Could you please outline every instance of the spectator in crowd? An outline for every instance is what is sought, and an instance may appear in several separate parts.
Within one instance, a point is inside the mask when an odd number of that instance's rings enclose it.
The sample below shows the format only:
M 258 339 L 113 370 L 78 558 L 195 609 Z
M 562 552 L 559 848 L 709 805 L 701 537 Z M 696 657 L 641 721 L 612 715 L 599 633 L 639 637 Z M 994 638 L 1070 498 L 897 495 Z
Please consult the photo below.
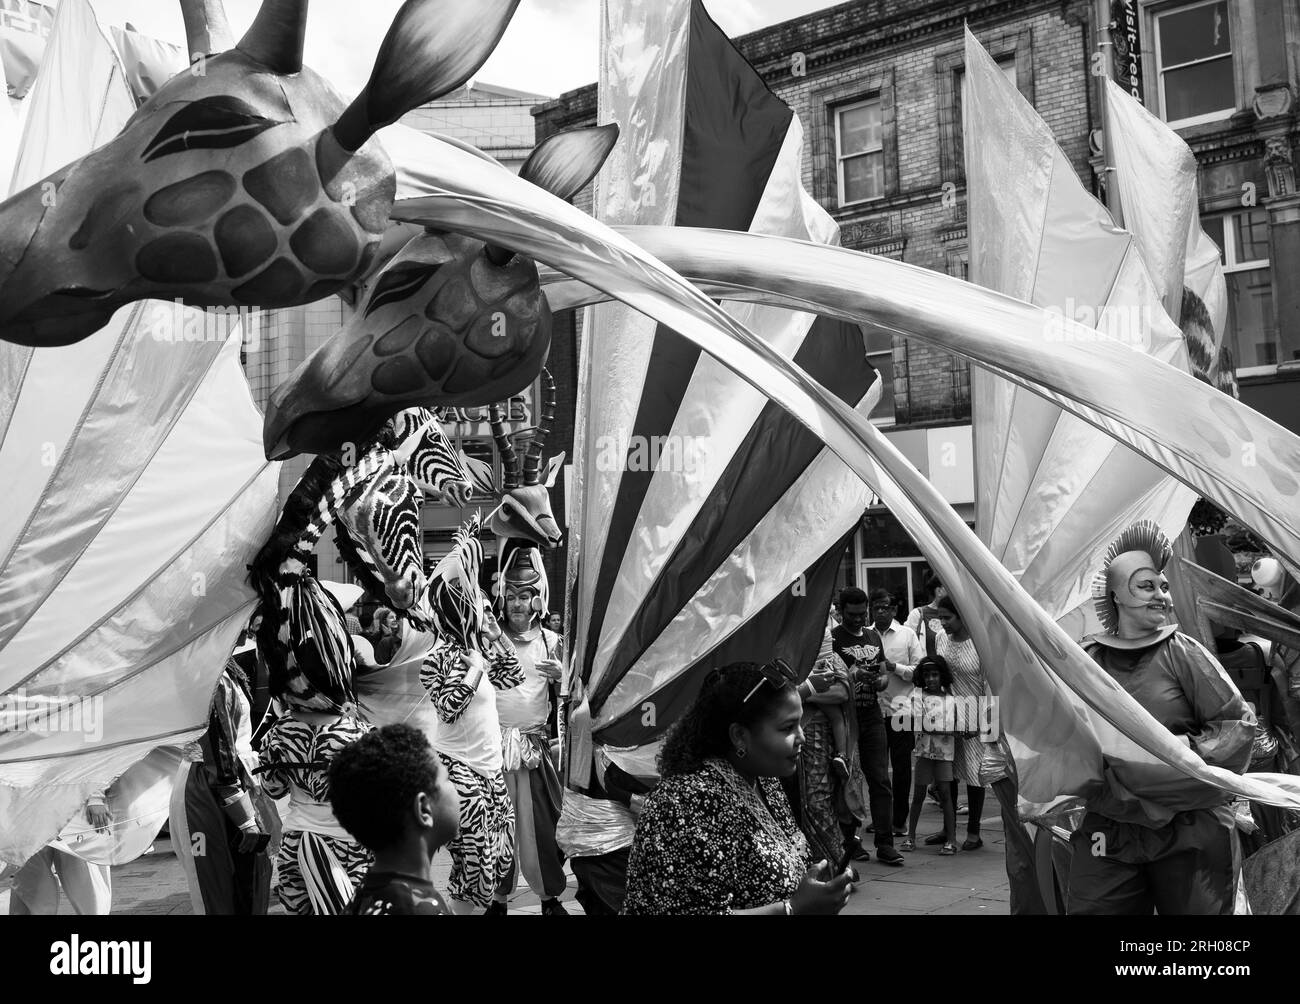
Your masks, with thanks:
M 944 824 L 944 839 L 940 853 L 946 855 L 955 854 L 955 813 L 951 788 L 956 741 L 953 732 L 954 718 L 951 699 L 952 677 L 946 661 L 940 656 L 922 658 L 915 668 L 916 685 L 909 696 L 916 754 L 915 787 L 912 801 L 907 835 L 901 846 L 902 851 L 911 851 L 915 849 L 916 832 L 929 784 L 937 783 Z
M 975 708 L 988 697 L 989 691 L 976 647 L 964 622 L 951 598 L 945 594 L 934 605 L 943 628 L 937 644 L 938 654 L 946 660 L 952 676 L 952 695 L 962 700 L 966 708 Z M 980 775 L 981 764 L 984 758 L 986 741 L 967 728 L 957 745 L 951 794 L 955 805 L 959 784 L 966 784 L 968 805 L 967 836 L 962 845 L 964 851 L 976 850 L 983 846 L 981 834 L 981 817 L 985 800 L 985 791 Z M 926 844 L 943 844 L 942 833 L 926 838 Z
M 796 817 L 812 847 L 814 856 L 831 861 L 841 861 L 846 849 L 866 853 L 855 836 L 865 814 L 861 794 L 865 783 L 860 766 L 856 733 L 857 721 L 847 669 L 833 648 L 829 626 L 813 670 L 799 688 L 804 710 L 801 724 L 805 739 L 798 770 L 787 789 Z M 829 712 L 839 714 L 845 729 L 843 744 L 834 737 L 834 729 Z M 836 769 L 835 760 L 841 749 L 846 762 L 842 769 Z
M 853 682 L 861 766 L 867 780 L 869 808 L 878 860 L 885 865 L 902 866 L 902 856 L 893 845 L 892 812 L 893 802 L 889 776 L 889 749 L 886 725 L 877 695 L 887 687 L 888 677 L 884 668 L 883 644 L 879 636 L 868 624 L 868 600 L 864 591 L 855 587 L 845 587 L 838 596 L 842 623 L 832 631 L 833 649 L 845 664 Z M 853 856 L 860 860 L 869 860 L 869 854 L 863 848 Z M 851 841 L 861 848 L 855 833 Z
M 927 604 L 912 609 L 909 614 L 905 623 L 917 636 L 926 655 L 937 655 L 937 637 L 942 631 L 942 625 L 935 605 L 939 600 L 948 595 L 948 591 L 937 576 L 932 573 L 923 578 L 923 588 L 930 600 Z
M 546 628 L 554 634 L 559 635 L 563 635 L 563 624 L 561 615 L 557 612 L 551 612 L 546 619 Z
M 379 665 L 388 665 L 401 643 L 400 624 L 392 609 L 381 607 L 375 611 L 372 622 L 374 631 L 368 638 L 373 648 L 375 661 Z
M 877 696 L 886 724 L 891 770 L 893 836 L 902 836 L 908 817 L 908 794 L 911 789 L 912 775 L 913 734 L 906 726 L 911 720 L 911 711 L 913 671 L 925 653 L 913 629 L 898 623 L 895 617 L 897 605 L 893 595 L 886 589 L 876 589 L 871 594 L 870 607 L 874 631 L 881 640 L 886 686 Z
M 370 732 L 340 752 L 329 768 L 329 799 L 338 822 L 374 855 L 374 861 L 344 913 L 351 915 L 451 915 L 451 911 L 433 884 L 431 866 L 436 851 L 456 837 L 459 829 L 459 795 L 423 731 L 404 724 L 391 724 Z
M 800 723 L 803 712 L 792 669 L 781 660 L 766 664 L 736 663 L 709 672 L 696 699 L 670 730 L 658 761 L 661 780 L 639 816 L 629 863 L 624 913 L 666 915 L 746 913 L 776 915 L 839 913 L 854 890 L 848 872 L 832 877 L 828 861 L 811 868 L 808 843 L 795 823 L 779 779 L 795 773 L 804 739 Z

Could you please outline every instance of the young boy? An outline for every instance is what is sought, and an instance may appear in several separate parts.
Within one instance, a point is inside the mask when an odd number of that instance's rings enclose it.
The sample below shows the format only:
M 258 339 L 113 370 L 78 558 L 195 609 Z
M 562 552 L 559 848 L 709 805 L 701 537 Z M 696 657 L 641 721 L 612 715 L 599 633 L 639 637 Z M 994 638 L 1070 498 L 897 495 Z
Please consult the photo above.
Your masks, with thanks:
M 344 913 L 351 915 L 448 915 L 452 913 L 431 882 L 431 862 L 437 850 L 456 836 L 459 828 L 459 801 L 457 793 L 424 733 L 412 727 L 396 723 L 370 732 L 337 754 L 329 769 L 329 798 L 337 820 L 358 842 L 373 852 L 375 861 Z
M 810 686 L 818 693 L 824 693 L 836 683 L 844 684 L 847 694 L 842 704 L 820 704 L 820 709 L 825 715 L 831 727 L 834 755 L 830 761 L 831 768 L 844 781 L 849 777 L 849 725 L 847 716 L 853 712 L 852 688 L 846 666 L 833 649 L 831 628 L 828 624 L 813 670 L 808 679 Z

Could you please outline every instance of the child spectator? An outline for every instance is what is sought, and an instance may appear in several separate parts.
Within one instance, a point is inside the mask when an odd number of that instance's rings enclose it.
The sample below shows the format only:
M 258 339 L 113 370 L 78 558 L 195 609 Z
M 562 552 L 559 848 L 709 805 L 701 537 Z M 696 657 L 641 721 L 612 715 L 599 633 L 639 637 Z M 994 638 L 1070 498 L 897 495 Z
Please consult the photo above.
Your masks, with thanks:
M 456 836 L 459 826 L 459 802 L 457 793 L 424 733 L 412 727 L 398 723 L 372 731 L 339 752 L 329 768 L 329 798 L 338 821 L 358 842 L 374 853 L 374 862 L 344 912 L 349 915 L 447 915 L 451 912 L 431 882 L 431 862 L 438 849 Z
M 946 660 L 940 656 L 927 656 L 916 665 L 913 679 L 917 682 L 912 695 L 912 723 L 915 739 L 914 787 L 907 838 L 902 841 L 900 851 L 911 851 L 915 849 L 916 833 L 928 786 L 936 784 L 944 821 L 944 840 L 940 855 L 955 854 L 955 810 L 952 798 L 953 763 L 955 755 L 955 709 L 951 698 L 952 676 Z

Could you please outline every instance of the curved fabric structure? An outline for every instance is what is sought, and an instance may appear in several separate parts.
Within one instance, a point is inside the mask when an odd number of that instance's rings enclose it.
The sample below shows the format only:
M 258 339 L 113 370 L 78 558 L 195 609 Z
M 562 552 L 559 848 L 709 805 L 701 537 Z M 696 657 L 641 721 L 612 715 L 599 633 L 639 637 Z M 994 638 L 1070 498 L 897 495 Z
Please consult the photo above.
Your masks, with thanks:
M 1182 333 L 1164 310 L 1162 288 L 1150 278 L 1136 236 L 1116 227 L 1108 211 L 1082 185 L 1050 129 L 967 29 L 963 107 L 972 282 L 1091 325 L 1185 372 L 1190 368 Z M 1196 495 L 1140 454 L 1032 392 L 976 367 L 971 374 L 977 534 L 1031 595 L 1077 639 L 1099 630 L 1087 599 L 1097 556 L 1122 529 L 1142 519 L 1155 519 L 1172 538 L 1181 532 Z M 1044 328 L 1038 334 L 1045 344 L 1061 337 L 1060 328 Z M 1185 220 L 1180 231 L 1164 230 L 1165 243 L 1183 239 Z
M 155 748 L 186 744 L 206 730 L 211 692 L 254 601 L 245 570 L 275 520 L 277 469 L 261 457 L 260 422 L 239 363 L 240 338 L 200 312 L 146 301 L 116 313 L 107 328 L 73 352 L 0 344 L 0 483 L 6 484 L 6 504 L 0 515 L 0 860 L 20 863 L 62 831 L 66 846 L 100 863 L 119 863 L 143 851 L 163 821 L 178 753 Z M 84 152 L 114 134 L 136 105 L 84 0 L 62 3 L 29 111 L 27 140 L 19 160 L 40 176 L 41 158 L 65 156 L 68 143 L 78 139 Z M 107 837 L 87 834 L 78 813 L 87 795 L 120 779 L 109 798 L 115 821 Z M 74 94 L 98 114 L 60 118 L 60 102 Z

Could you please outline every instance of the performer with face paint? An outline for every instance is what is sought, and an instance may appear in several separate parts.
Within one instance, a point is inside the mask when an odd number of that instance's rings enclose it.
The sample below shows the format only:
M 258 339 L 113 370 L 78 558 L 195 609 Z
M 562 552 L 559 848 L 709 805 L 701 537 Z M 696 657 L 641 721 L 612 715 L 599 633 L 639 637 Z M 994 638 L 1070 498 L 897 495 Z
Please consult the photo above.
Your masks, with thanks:
M 515 865 L 498 888 L 489 913 L 504 914 L 508 897 L 514 890 L 519 870 L 542 903 L 542 915 L 566 915 L 559 898 L 566 888 L 563 860 L 555 835 L 561 808 L 562 784 L 550 755 L 548 726 L 551 710 L 551 689 L 563 673 L 559 635 L 543 626 L 549 605 L 549 588 L 539 549 L 523 540 L 509 539 L 502 541 L 502 558 L 496 588 L 497 605 L 524 673 L 524 682 L 518 687 L 497 695 L 506 783 L 515 811 Z
M 1089 800 L 1087 815 L 1073 837 L 1068 903 L 1070 914 L 1218 914 L 1231 912 L 1233 903 L 1232 796 L 1169 767 L 1118 767 L 1108 761 L 1104 788 Z M 1137 702 L 1209 764 L 1241 773 L 1250 761 L 1256 718 L 1213 654 L 1166 620 L 1173 606 L 1164 569 L 1173 547 L 1155 522 L 1143 521 L 1128 528 L 1110 547 L 1092 591 L 1105 631 L 1093 637 L 1086 650 Z

